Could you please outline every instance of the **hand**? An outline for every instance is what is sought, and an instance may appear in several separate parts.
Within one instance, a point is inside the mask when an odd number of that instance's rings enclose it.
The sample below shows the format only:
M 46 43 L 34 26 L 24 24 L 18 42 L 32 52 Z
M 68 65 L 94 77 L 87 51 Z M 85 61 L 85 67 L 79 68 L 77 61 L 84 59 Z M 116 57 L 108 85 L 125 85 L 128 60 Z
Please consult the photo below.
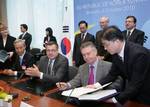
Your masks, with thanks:
M 91 85 L 88 85 L 85 87 L 90 88 L 96 89 L 97 88 L 93 85 L 95 84 Z
M 56 85 L 60 90 L 64 90 L 68 88 L 68 84 L 64 82 L 60 82 L 56 83 Z
M 35 65 L 32 66 L 34 67 L 27 68 L 25 71 L 26 75 L 34 76 L 39 77 L 40 77 L 40 73 L 41 74 L 37 66 Z
M 11 69 L 7 69 L 3 71 L 3 74 L 8 75 L 14 75 L 14 71 L 11 70 Z
M 13 52 L 8 52 L 9 56 L 10 59 L 13 55 L 15 53 Z

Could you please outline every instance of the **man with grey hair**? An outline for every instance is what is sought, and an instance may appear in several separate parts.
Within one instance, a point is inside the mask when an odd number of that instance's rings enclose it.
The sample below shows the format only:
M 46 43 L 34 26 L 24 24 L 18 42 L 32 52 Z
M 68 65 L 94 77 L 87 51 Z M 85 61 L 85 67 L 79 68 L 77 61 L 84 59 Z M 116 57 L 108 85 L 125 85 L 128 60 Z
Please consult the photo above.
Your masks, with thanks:
M 19 73 L 24 72 L 25 69 L 29 67 L 33 66 L 34 62 L 34 58 L 33 57 L 30 53 L 26 52 L 26 49 L 25 40 L 20 39 L 16 39 L 14 42 L 14 45 L 16 53 L 15 53 L 13 57 L 14 61 L 12 68 L 7 70 L 4 70 L 4 73 L 10 75 L 17 75 Z
M 109 18 L 106 16 L 102 16 L 99 21 L 100 26 L 101 30 L 97 31 L 96 34 L 96 43 L 95 43 L 97 47 L 98 51 L 98 54 L 99 58 L 105 60 L 110 61 L 111 59 L 110 53 L 109 55 L 108 53 L 104 48 L 101 41 L 102 34 L 104 29 L 108 27 L 109 25 Z
M 96 83 L 99 80 L 103 79 L 108 73 L 110 69 L 112 64 L 109 62 L 104 61 L 99 59 L 97 56 L 97 50 L 95 46 L 92 42 L 86 42 L 82 44 L 80 48 L 81 52 L 86 63 L 80 66 L 79 69 L 78 73 L 71 81 L 67 82 L 68 83 L 62 82 L 56 83 L 57 87 L 62 90 L 64 90 L 70 88 L 75 88 L 80 86 L 84 86 Z M 113 89 L 114 87 L 115 86 L 119 87 L 117 85 L 113 83 L 112 86 Z

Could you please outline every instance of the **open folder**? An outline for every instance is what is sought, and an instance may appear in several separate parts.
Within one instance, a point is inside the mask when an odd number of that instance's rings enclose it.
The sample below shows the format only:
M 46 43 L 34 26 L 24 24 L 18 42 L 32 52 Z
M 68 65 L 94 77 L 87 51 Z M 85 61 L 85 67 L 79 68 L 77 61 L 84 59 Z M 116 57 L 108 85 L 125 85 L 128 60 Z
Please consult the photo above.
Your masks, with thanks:
M 8 59 L 9 55 L 8 56 L 7 51 L 4 50 L 0 50 L 0 62 L 4 62 L 3 63 Z
M 62 92 L 62 95 L 65 96 L 74 97 L 79 99 L 80 100 L 96 100 L 107 99 L 108 96 L 108 98 L 112 97 L 117 94 L 117 91 L 115 89 L 109 90 L 102 90 L 103 88 L 111 84 L 113 82 L 109 83 L 108 83 L 95 89 L 91 88 L 84 87 L 80 87 L 72 89 L 65 91 Z

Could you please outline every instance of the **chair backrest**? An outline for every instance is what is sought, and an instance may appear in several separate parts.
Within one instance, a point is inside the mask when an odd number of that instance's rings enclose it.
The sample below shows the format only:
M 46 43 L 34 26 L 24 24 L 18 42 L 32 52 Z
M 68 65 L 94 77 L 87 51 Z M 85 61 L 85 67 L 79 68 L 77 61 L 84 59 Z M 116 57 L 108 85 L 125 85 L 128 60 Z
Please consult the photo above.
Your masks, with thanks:
M 69 71 L 68 69 L 69 73 L 68 71 L 69 74 L 68 79 L 71 80 L 75 77 L 78 72 L 78 68 L 74 66 L 69 66 Z
M 43 54 L 42 54 L 40 49 L 38 48 L 32 48 L 30 51 L 30 53 L 34 56 L 35 62 L 39 61 L 41 56 L 43 56 Z
M 32 48 L 30 51 L 30 52 L 33 56 L 36 55 L 36 54 L 41 52 L 42 51 L 38 48 Z

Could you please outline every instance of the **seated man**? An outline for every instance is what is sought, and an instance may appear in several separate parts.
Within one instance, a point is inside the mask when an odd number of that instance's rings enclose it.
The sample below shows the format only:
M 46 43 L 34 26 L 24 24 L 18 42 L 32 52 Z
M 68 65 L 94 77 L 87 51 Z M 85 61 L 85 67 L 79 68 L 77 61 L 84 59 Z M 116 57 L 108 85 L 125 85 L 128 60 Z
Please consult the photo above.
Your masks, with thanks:
M 17 75 L 18 72 L 22 72 L 23 71 L 27 68 L 33 66 L 34 62 L 34 58 L 33 57 L 30 53 L 26 52 L 26 48 L 25 41 L 20 39 L 17 39 L 14 41 L 14 45 L 16 53 L 15 53 L 13 57 L 14 61 L 13 65 L 11 69 L 6 70 L 5 69 L 3 73 L 5 74 L 12 75 Z
M 57 87 L 62 90 L 64 90 L 68 88 L 75 88 L 80 86 L 84 86 L 88 85 L 93 84 L 102 79 L 107 75 L 110 69 L 112 64 L 109 62 L 104 61 L 99 59 L 97 56 L 97 50 L 95 46 L 92 42 L 86 42 L 82 44 L 80 48 L 81 52 L 86 63 L 80 66 L 79 69 L 78 73 L 75 77 L 75 78 L 70 81 L 66 83 L 64 82 L 56 83 Z M 117 85 L 116 86 L 116 87 L 120 87 L 121 85 L 119 84 Z M 114 84 L 113 82 L 112 86 L 112 88 Z
M 67 58 L 63 56 L 60 53 L 59 55 L 58 48 L 58 44 L 55 42 L 51 42 L 53 41 L 49 42 L 48 42 L 46 46 L 46 54 L 47 54 L 46 56 L 42 56 L 37 67 L 35 64 L 34 67 L 27 68 L 26 72 L 25 70 L 26 75 L 30 75 L 31 76 L 36 77 L 46 82 L 49 81 L 53 84 L 55 84 L 57 82 L 61 81 L 65 81 L 66 78 L 67 80 L 68 74 L 68 62 Z

